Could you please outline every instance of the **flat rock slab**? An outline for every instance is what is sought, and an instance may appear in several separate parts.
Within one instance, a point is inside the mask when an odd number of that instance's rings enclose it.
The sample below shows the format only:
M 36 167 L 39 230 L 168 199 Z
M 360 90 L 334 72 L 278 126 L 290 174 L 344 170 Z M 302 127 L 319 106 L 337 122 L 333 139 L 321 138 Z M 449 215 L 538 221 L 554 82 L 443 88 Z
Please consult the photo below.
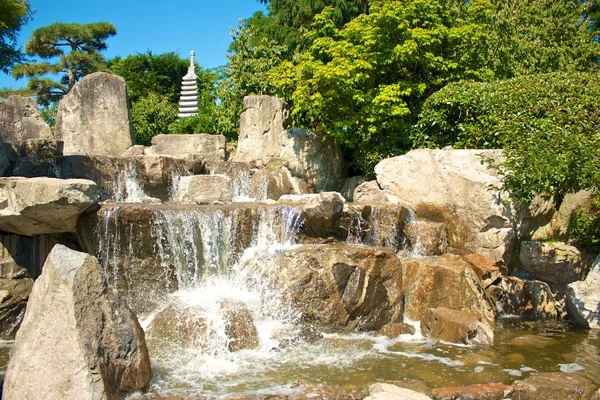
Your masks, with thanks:
M 0 178 L 0 230 L 27 236 L 51 233 L 75 232 L 78 216 L 99 200 L 98 186 L 92 181 L 80 179 L 72 179 L 64 180 L 52 178 L 28 178 L 12 177 L 10 178 Z
M 177 200 L 183 202 L 192 202 L 200 204 L 210 204 L 216 202 L 228 203 L 232 201 L 233 197 L 232 195 L 231 178 L 225 175 L 196 175 L 180 177 L 178 189 Z
M 152 146 L 146 149 L 145 153 L 182 158 L 197 158 L 205 162 L 210 163 L 221 162 L 225 160 L 225 155 L 226 139 L 223 135 L 199 134 L 160 134 L 152 138 Z

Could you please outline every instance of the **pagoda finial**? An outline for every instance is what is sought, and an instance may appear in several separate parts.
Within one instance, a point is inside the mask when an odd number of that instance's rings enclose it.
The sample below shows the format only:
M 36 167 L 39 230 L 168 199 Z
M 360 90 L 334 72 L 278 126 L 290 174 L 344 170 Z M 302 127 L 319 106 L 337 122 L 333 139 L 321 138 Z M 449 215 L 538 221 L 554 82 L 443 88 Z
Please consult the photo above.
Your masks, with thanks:
M 195 68 L 195 51 L 191 50 L 193 51 L 190 51 L 190 68 Z

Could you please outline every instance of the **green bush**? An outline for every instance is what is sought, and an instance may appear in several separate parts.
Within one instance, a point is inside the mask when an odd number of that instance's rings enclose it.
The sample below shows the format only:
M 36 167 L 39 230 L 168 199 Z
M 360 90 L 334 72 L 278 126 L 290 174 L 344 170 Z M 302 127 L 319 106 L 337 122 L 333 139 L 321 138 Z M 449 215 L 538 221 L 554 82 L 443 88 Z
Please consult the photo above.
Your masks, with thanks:
M 569 238 L 576 240 L 593 251 L 600 252 L 600 193 L 596 193 L 592 198 L 589 204 L 576 210 L 571 216 L 568 227 Z
M 176 106 L 170 103 L 167 98 L 153 92 L 149 92 L 146 96 L 133 103 L 131 109 L 132 124 L 136 139 L 136 144 L 146 145 L 150 145 L 152 137 L 161 134 L 169 132 L 169 127 L 177 118 L 177 110 Z
M 411 137 L 415 147 L 440 147 L 451 145 L 457 148 L 504 148 L 505 160 L 497 164 L 504 177 L 505 186 L 517 200 L 529 200 L 537 194 L 555 195 L 559 199 L 567 193 L 585 189 L 597 190 L 600 186 L 600 72 L 584 73 L 560 73 L 532 75 L 489 83 L 463 82 L 452 83 L 431 96 L 425 103 Z

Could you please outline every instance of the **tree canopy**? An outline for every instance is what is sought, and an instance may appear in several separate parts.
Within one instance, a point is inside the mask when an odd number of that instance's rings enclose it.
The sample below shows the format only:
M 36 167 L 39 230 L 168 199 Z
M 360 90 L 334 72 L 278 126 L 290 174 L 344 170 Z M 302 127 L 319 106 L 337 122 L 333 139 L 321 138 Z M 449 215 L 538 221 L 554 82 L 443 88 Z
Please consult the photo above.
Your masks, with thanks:
M 13 65 L 23 61 L 23 53 L 18 47 L 16 41 L 18 33 L 23 25 L 31 19 L 31 9 L 27 0 L 0 0 L 0 71 L 8 74 Z
M 46 106 L 53 102 L 60 100 L 75 84 L 79 79 L 88 74 L 100 70 L 105 67 L 105 60 L 99 52 L 106 49 L 106 39 L 116 34 L 116 28 L 108 22 L 102 22 L 86 24 L 68 23 L 57 22 L 51 25 L 36 29 L 25 46 L 26 53 L 48 61 L 34 62 L 16 65 L 13 69 L 12 73 L 15 78 L 29 77 L 28 87 L 37 93 L 38 103 Z M 62 74 L 60 81 L 55 81 L 45 75 Z M 50 61 L 59 58 L 54 62 Z

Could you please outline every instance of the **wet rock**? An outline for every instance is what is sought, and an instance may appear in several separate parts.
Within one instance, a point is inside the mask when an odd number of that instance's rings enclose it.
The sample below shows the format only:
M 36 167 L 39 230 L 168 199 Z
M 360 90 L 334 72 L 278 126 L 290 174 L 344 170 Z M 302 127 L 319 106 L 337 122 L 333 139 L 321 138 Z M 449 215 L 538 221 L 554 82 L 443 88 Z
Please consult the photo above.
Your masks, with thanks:
M 354 191 L 356 187 L 363 183 L 366 179 L 362 176 L 354 176 L 347 179 L 342 188 L 340 192 L 345 199 L 349 202 L 353 202 L 354 195 Z
M 8 97 L 8 99 L 0 99 L 0 136 L 3 142 L 16 144 L 21 143 L 29 139 L 52 139 L 51 131 L 48 125 L 44 121 L 38 109 L 35 98 L 22 96 L 13 95 Z
M 560 307 L 557 303 L 553 293 L 548 285 L 544 282 L 532 280 L 524 280 L 517 277 L 503 277 L 499 284 L 490 286 L 487 291 L 495 301 L 499 311 L 510 314 L 531 318 L 554 319 L 558 317 L 558 313 L 557 309 Z
M 57 114 L 54 135 L 56 139 L 64 141 L 64 154 L 100 155 L 117 157 L 134 144 L 135 140 L 131 124 L 125 80 L 117 75 L 101 72 L 97 72 L 86 76 L 79 81 L 60 102 Z
M 378 185 L 388 194 L 395 196 L 411 205 L 416 211 L 418 220 L 427 219 L 431 221 L 444 223 L 448 229 L 448 242 L 451 247 L 468 251 L 486 256 L 496 263 L 512 265 L 516 244 L 516 237 L 511 220 L 512 210 L 503 202 L 504 194 L 490 189 L 491 185 L 501 186 L 501 179 L 497 171 L 489 169 L 482 161 L 481 155 L 500 159 L 502 152 L 494 150 L 414 150 L 404 155 L 384 160 L 375 167 Z
M 460 310 L 443 307 L 436 308 L 428 308 L 423 311 L 421 315 L 420 325 L 422 333 L 426 336 L 435 338 L 452 343 L 471 345 L 493 345 L 494 334 L 493 329 L 480 313 L 476 311 L 466 309 Z
M 259 280 L 282 293 L 284 301 L 289 301 L 294 308 L 302 313 L 303 320 L 314 323 L 318 327 L 331 330 L 352 330 L 367 331 L 376 330 L 391 322 L 399 322 L 402 318 L 402 269 L 399 260 L 393 251 L 384 249 L 358 246 L 332 245 L 307 245 L 286 249 L 279 249 L 274 252 L 259 250 L 243 261 L 246 269 L 252 272 L 253 279 Z
M 577 320 L 584 320 L 589 328 L 600 329 L 600 291 L 597 289 L 600 288 L 600 256 L 595 259 L 585 280 L 572 283 L 569 285 L 567 290 L 569 298 L 573 306 L 570 310 L 570 314 L 577 314 L 580 318 Z
M 493 328 L 495 324 L 496 311 L 482 287 L 479 279 L 473 271 L 470 264 L 457 255 L 448 254 L 441 256 L 410 259 L 403 262 L 403 286 L 405 298 L 405 316 L 412 320 L 420 320 L 423 311 L 429 308 L 444 307 L 457 310 L 468 309 L 478 312 L 483 316 L 483 320 L 488 327 Z
M 40 278 L 34 284 L 23 322 L 16 336 L 4 383 L 3 399 L 38 398 L 41 392 L 47 398 L 87 399 L 92 398 L 118 398 L 123 391 L 143 389 L 149 382 L 152 375 L 143 333 L 134 314 L 117 298 L 114 292 L 106 287 L 101 268 L 96 259 L 88 254 L 73 251 L 58 244 L 49 255 Z
M 157 135 L 152 138 L 152 146 L 145 151 L 146 154 L 159 155 L 187 159 L 197 159 L 201 160 L 205 163 L 216 163 L 225 161 L 225 148 L 226 140 L 223 135 L 215 135 L 203 133 L 196 134 L 163 134 Z
M 260 343 L 257 330 L 250 312 L 246 307 L 244 303 L 240 301 L 227 300 L 220 303 L 223 311 L 226 322 L 225 333 L 228 338 L 228 349 L 233 352 L 244 349 L 253 349 L 258 347 Z
M 16 333 L 23 319 L 27 303 L 33 284 L 33 280 L 27 279 L 20 279 L 16 280 L 10 279 L 0 279 L 0 339 L 5 340 L 10 340 L 14 339 Z
M 524 335 L 513 338 L 506 343 L 511 346 L 525 347 L 530 349 L 535 348 L 539 349 L 549 347 L 558 344 L 558 341 L 555 339 L 538 335 Z
M 389 323 L 382 327 L 378 332 L 378 334 L 385 336 L 391 339 L 398 337 L 400 335 L 406 334 L 413 335 L 416 331 L 413 326 L 405 323 Z
M 590 399 L 596 390 L 596 386 L 588 379 L 576 373 L 548 372 L 530 376 L 523 380 L 515 381 L 513 384 L 514 391 L 510 398 L 520 400 L 535 400 L 539 399 L 552 400 L 585 400 Z
M 558 284 L 567 284 L 585 279 L 593 261 L 594 257 L 581 251 L 576 247 L 563 242 L 543 242 L 525 241 L 521 243 L 521 248 L 519 256 L 520 267 L 532 274 L 533 278 L 548 282 Z
M 469 263 L 480 280 L 484 288 L 488 287 L 494 283 L 503 276 L 499 268 L 488 258 L 484 256 L 477 254 L 471 253 L 462 255 L 462 258 Z
M 75 179 L 65 180 L 50 178 L 14 178 L 0 178 L 0 203 L 2 207 L 0 211 L 0 229 L 9 232 L 29 236 L 39 234 L 67 232 L 76 232 L 77 217 L 99 200 L 97 185 L 92 181 Z
M 476 384 L 468 386 L 454 387 L 436 388 L 432 390 L 432 398 L 435 400 L 502 400 L 509 397 L 512 392 L 512 388 L 506 384 L 500 383 L 491 383 L 487 384 Z
M 179 183 L 177 197 L 177 201 L 184 202 L 192 202 L 200 204 L 211 204 L 215 202 L 231 202 L 233 198 L 231 187 L 231 180 L 228 176 L 222 175 L 195 175 L 193 176 L 185 176 L 180 178 Z
M 304 220 L 304 225 L 310 234 L 317 236 L 322 236 L 333 235 L 338 231 L 339 223 L 344 204 L 344 199 L 338 192 L 324 192 L 309 200 L 303 208 L 302 216 Z
M 387 202 L 387 196 L 385 192 L 380 188 L 376 181 L 368 181 L 362 183 L 355 188 L 353 195 L 354 202 L 377 203 Z
M 369 386 L 369 396 L 364 398 L 367 400 L 421 400 L 432 399 L 429 396 L 412 390 L 385 383 L 377 383 Z
M 0 279 L 9 279 L 36 278 L 41 274 L 43 265 L 48 255 L 56 243 L 68 243 L 72 238 L 67 235 L 58 235 L 54 234 L 44 235 L 35 235 L 31 237 L 18 235 L 4 234 L 0 236 Z
M 447 229 L 444 223 L 440 223 L 428 221 L 411 221 L 406 224 L 405 233 L 407 239 L 413 249 L 414 252 L 423 255 L 440 255 L 445 253 L 449 250 Z
M 283 167 L 275 171 L 263 170 L 258 170 L 252 175 L 251 182 L 250 197 L 262 200 L 268 199 L 279 200 L 284 195 L 295 194 L 300 195 L 307 190 L 306 184 L 300 183 L 298 179 L 293 177 L 287 168 Z

